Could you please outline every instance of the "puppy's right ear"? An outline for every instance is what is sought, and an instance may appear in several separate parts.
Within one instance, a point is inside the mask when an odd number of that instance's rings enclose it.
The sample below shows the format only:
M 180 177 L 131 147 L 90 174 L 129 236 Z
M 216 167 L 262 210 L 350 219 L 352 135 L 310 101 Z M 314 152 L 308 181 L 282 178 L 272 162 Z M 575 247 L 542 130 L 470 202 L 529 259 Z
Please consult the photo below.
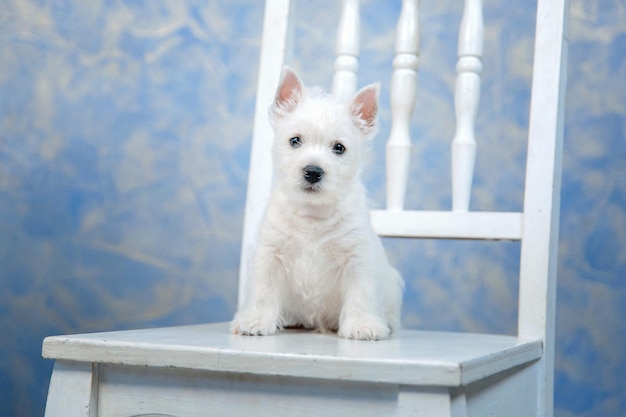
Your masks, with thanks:
M 270 113 L 273 118 L 279 118 L 288 113 L 292 112 L 296 107 L 303 94 L 303 85 L 295 71 L 288 66 L 284 66 L 282 71 L 280 80 L 273 103 L 270 108 Z

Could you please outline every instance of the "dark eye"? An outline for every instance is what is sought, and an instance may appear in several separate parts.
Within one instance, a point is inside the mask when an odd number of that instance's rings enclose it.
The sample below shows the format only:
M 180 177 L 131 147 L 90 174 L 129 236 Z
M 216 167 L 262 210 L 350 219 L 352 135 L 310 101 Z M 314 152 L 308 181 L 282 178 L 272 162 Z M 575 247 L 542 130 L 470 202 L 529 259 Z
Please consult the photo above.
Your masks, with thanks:
M 295 137 L 290 138 L 289 142 L 291 147 L 297 148 L 298 147 L 302 144 L 302 141 L 300 137 L 297 136 Z
M 340 143 L 336 143 L 333 147 L 333 149 L 332 149 L 335 154 L 340 155 L 344 153 L 346 149 L 344 145 Z

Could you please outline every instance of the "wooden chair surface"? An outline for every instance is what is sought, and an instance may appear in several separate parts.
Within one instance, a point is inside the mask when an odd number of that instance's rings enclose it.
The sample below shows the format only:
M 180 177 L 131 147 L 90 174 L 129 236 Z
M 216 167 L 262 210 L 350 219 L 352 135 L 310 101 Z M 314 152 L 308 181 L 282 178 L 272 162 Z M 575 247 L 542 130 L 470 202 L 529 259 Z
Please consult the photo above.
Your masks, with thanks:
M 394 237 L 521 240 L 521 258 L 518 336 L 507 336 L 401 330 L 390 340 L 373 343 L 346 340 L 333 336 L 291 329 L 272 337 L 247 337 L 230 335 L 226 324 L 216 324 L 51 337 L 44 341 L 43 356 L 56 360 L 45 416 L 144 415 L 326 415 L 417 415 L 440 416 L 502 415 L 552 416 L 554 336 L 554 312 L 563 118 L 562 109 L 565 76 L 567 0 L 538 0 L 538 7 L 524 203 L 523 212 L 474 212 L 468 211 L 476 147 L 473 126 L 479 100 L 482 45 L 482 0 L 466 0 L 460 32 L 455 101 L 457 131 L 452 141 L 453 205 L 451 211 L 404 211 L 411 145 L 409 122 L 414 104 L 419 56 L 419 0 L 404 0 L 399 22 L 391 92 L 393 123 L 387 146 L 387 209 L 372 211 L 372 222 L 379 235 Z M 245 291 L 248 254 L 269 192 L 271 172 L 269 153 L 273 136 L 267 118 L 267 104 L 272 100 L 282 65 L 289 59 L 292 6 L 290 0 L 268 0 L 266 5 L 242 252 L 240 295 Z M 339 32 L 333 89 L 336 94 L 349 94 L 356 89 L 359 41 L 359 0 L 345 0 Z

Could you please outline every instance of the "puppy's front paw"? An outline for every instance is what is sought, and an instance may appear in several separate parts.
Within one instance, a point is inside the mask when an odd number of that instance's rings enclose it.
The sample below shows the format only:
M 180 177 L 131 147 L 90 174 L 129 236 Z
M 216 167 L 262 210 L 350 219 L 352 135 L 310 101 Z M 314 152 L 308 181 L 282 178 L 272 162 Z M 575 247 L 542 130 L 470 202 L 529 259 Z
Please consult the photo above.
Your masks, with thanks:
M 379 340 L 386 339 L 389 337 L 391 330 L 388 324 L 383 320 L 375 316 L 363 316 L 359 317 L 349 317 L 343 320 L 338 331 L 338 336 L 350 339 L 363 340 Z
M 257 310 L 240 312 L 235 315 L 230 327 L 232 333 L 242 335 L 259 336 L 275 334 L 280 326 L 276 317 L 272 314 L 263 314 Z

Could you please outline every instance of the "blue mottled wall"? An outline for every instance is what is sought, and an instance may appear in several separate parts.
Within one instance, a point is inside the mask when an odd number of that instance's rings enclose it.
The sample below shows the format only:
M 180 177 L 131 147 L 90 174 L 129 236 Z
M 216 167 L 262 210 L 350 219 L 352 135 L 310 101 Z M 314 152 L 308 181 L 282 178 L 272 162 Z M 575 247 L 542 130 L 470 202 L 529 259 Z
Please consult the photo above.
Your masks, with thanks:
M 66 1 L 7 0 L 0 4 L 0 346 L 0 416 L 41 416 L 52 364 L 39 358 L 42 338 L 54 334 L 227 320 L 234 312 L 239 249 L 263 4 L 257 0 L 213 1 Z M 557 325 L 556 416 L 621 416 L 626 408 L 626 357 L 623 346 L 626 342 L 626 173 L 626 6 L 618 0 L 599 2 L 573 0 L 564 159 Z M 483 243 L 472 249 L 467 242 L 385 241 L 390 254 L 408 280 L 403 323 L 408 327 L 514 333 L 518 244 Z M 472 205 L 476 209 L 516 210 L 521 209 L 532 46 L 533 14 L 526 2 L 484 1 L 486 26 L 483 88 L 478 123 L 479 152 Z M 415 139 L 409 207 L 431 209 L 449 207 L 449 142 L 453 132 L 453 91 L 456 35 L 462 2 L 423 0 L 423 42 L 418 103 L 413 124 Z M 382 80 L 381 130 L 366 181 L 375 202 L 384 202 L 382 171 L 384 137 L 389 128 L 389 73 L 398 5 L 394 2 L 364 1 L 360 84 Z M 329 86 L 332 69 L 336 0 L 299 3 L 294 65 L 308 83 Z

